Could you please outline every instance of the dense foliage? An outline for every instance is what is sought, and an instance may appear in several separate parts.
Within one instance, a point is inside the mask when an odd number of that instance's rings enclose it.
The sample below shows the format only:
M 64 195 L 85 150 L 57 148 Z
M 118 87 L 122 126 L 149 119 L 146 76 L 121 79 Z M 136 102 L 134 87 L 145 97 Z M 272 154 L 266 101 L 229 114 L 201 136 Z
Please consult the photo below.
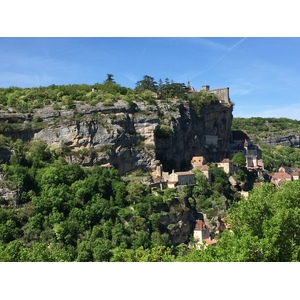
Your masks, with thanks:
M 122 99 L 129 100 L 134 98 L 134 91 L 131 89 L 123 87 L 111 81 L 107 81 L 102 84 L 97 83 L 92 86 L 84 84 L 62 85 L 59 86 L 53 85 L 47 87 L 29 88 L 23 88 L 13 87 L 0 89 L 0 109 L 13 108 L 17 111 L 22 112 L 32 112 L 33 109 L 37 108 L 41 108 L 47 105 L 51 105 L 55 109 L 60 109 L 64 107 L 69 109 L 73 108 L 76 101 L 80 101 L 92 105 L 100 102 L 106 105 L 111 105 L 115 100 Z
M 227 224 L 230 224 L 231 229 L 223 232 L 221 237 L 218 241 L 218 246 L 214 247 L 209 247 L 204 251 L 192 250 L 185 256 L 178 258 L 184 261 L 192 261 L 233 262 L 295 262 L 300 260 L 300 206 L 298 200 L 300 196 L 300 180 L 292 182 L 286 182 L 282 187 L 278 189 L 272 184 L 266 183 L 252 191 L 249 199 L 243 199 L 228 209 Z
M 274 136 L 279 135 L 283 135 L 287 133 L 296 132 L 300 132 L 300 120 L 294 120 L 286 118 L 266 118 L 258 117 L 244 118 L 234 117 L 232 123 L 231 130 L 245 130 L 250 136 L 260 138 L 265 138 Z
M 237 201 L 228 201 L 234 199 L 226 174 L 221 169 L 211 165 L 213 181 L 211 186 L 201 171 L 195 171 L 196 183 L 192 189 L 184 188 L 177 191 L 173 189 L 158 190 L 155 194 L 146 186 L 134 181 L 124 182 L 115 169 L 107 169 L 96 166 L 89 168 L 83 168 L 75 164 L 68 164 L 41 141 L 33 141 L 26 145 L 19 141 L 13 143 L 15 152 L 9 163 L 1 165 L 6 178 L 4 182 L 17 186 L 20 194 L 20 203 L 14 208 L 0 208 L 0 261 L 194 261 L 300 261 L 300 210 L 299 201 L 300 181 L 286 182 L 280 189 L 268 183 L 252 190 L 249 200 L 242 198 Z M 218 245 L 214 247 L 209 246 L 205 250 L 187 249 L 186 244 L 174 245 L 172 241 L 172 228 L 176 225 L 162 221 L 190 210 L 207 213 L 208 217 L 218 215 L 225 218 L 232 231 L 224 230 L 218 238 Z
M 199 112 L 200 108 L 205 105 L 208 105 L 212 103 L 218 103 L 219 101 L 216 95 L 208 92 L 204 90 L 201 90 L 200 92 L 192 94 L 189 98 L 192 106 L 196 112 Z
M 268 146 L 264 145 L 262 148 L 263 152 L 263 158 L 265 169 L 271 172 L 273 172 L 278 171 L 278 170 L 281 166 L 285 166 L 299 168 L 300 166 L 300 149 L 298 148 L 294 148 L 286 146 L 275 146 L 277 147 Z
M 171 83 L 167 77 L 163 83 L 162 79 L 160 79 L 158 83 L 155 81 L 153 77 L 146 75 L 145 75 L 142 80 L 141 80 L 136 83 L 136 87 L 135 90 L 141 92 L 148 90 L 157 93 L 158 98 L 161 99 L 175 98 L 180 99 L 187 99 L 187 88 L 184 83 L 174 83 L 172 79 Z
M 112 74 L 107 74 L 107 78 L 102 84 L 96 83 L 93 85 L 81 84 L 59 85 L 52 85 L 47 87 L 25 88 L 14 87 L 6 88 L 0 88 L 0 109 L 5 109 L 10 108 L 20 112 L 31 112 L 37 108 L 41 108 L 50 104 L 53 108 L 58 110 L 64 108 L 70 109 L 74 108 L 76 103 L 85 103 L 91 105 L 95 105 L 98 103 L 103 103 L 103 105 L 111 105 L 118 100 L 123 100 L 129 102 L 129 104 L 133 101 L 144 101 L 152 103 L 156 98 L 163 99 L 187 99 L 186 86 L 182 83 L 169 82 L 167 78 L 164 84 L 160 79 L 159 85 L 155 82 L 153 77 L 145 75 L 143 79 L 137 82 L 135 89 L 124 87 L 116 83 Z
M 224 216 L 228 200 L 233 197 L 226 174 L 221 169 L 213 168 L 213 186 L 209 185 L 205 177 L 200 171 L 196 173 L 196 185 L 191 189 L 186 187 L 177 191 L 169 188 L 152 192 L 149 187 L 135 181 L 123 181 L 115 169 L 108 169 L 97 166 L 84 168 L 76 164 L 67 164 L 57 149 L 49 147 L 44 141 L 34 140 L 26 144 L 22 140 L 13 141 L 0 135 L 2 143 L 10 146 L 13 152 L 8 163 L 2 163 L 1 168 L 5 177 L 0 186 L 16 190 L 19 196 L 15 207 L 8 207 L 9 201 L 2 198 L 0 213 L 0 260 L 5 261 L 173 261 L 187 246 L 174 244 L 172 231 L 179 224 L 171 222 L 181 214 L 191 211 L 193 213 L 202 212 L 211 217 L 217 215 Z

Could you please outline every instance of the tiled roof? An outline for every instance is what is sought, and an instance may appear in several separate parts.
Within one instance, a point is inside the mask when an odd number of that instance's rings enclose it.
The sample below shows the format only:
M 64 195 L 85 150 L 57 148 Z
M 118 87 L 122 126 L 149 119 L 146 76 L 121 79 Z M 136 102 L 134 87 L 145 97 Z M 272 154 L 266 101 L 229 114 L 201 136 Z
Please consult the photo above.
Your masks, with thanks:
M 228 158 L 224 158 L 221 162 L 222 163 L 229 163 L 232 161 Z
M 193 167 L 193 169 L 197 169 L 202 171 L 206 171 L 210 170 L 210 167 L 207 165 L 198 165 L 197 167 L 197 165 Z
M 283 172 L 277 172 L 273 174 L 272 179 L 277 179 L 275 180 L 279 179 L 277 180 L 284 179 L 291 179 L 292 176 L 290 174 Z
M 210 168 L 208 165 L 204 165 L 201 167 L 199 168 L 203 171 L 207 171 L 211 169 Z
M 180 175 L 194 175 L 194 173 L 190 171 L 183 171 L 181 172 L 175 172 L 175 174 Z
M 195 230 L 200 230 L 207 229 L 207 228 L 203 220 L 198 220 L 200 219 L 196 220 Z

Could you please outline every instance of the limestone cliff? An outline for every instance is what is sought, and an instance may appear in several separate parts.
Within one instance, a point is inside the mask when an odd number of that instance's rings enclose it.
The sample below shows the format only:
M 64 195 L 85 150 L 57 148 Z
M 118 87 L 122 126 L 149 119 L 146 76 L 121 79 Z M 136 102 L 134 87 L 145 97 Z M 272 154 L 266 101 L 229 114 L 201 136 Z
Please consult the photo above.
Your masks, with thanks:
M 191 157 L 202 154 L 209 161 L 221 161 L 226 155 L 226 149 L 232 121 L 232 106 L 218 103 L 202 106 L 197 112 L 192 108 L 189 102 L 163 101 L 156 101 L 156 105 L 147 105 L 142 102 L 134 102 L 129 106 L 127 102 L 119 101 L 109 107 L 99 104 L 95 106 L 89 106 L 77 103 L 74 110 L 54 110 L 50 107 L 36 110 L 32 114 L 2 113 L 0 122 L 11 123 L 15 122 L 19 124 L 20 130 L 13 130 L 6 127 L 1 127 L 0 133 L 25 140 L 29 140 L 33 138 L 45 140 L 52 147 L 63 147 L 68 148 L 67 159 L 71 162 L 76 162 L 85 166 L 95 164 L 106 165 L 110 164 L 115 167 L 123 174 L 138 169 L 149 171 L 153 169 L 156 160 L 160 160 L 166 170 L 174 169 L 179 170 L 189 169 Z
M 258 139 L 260 143 L 267 144 L 271 146 L 280 146 L 278 145 L 285 146 L 295 148 L 299 148 L 300 146 L 300 133 L 292 133 L 290 134 L 276 134 L 276 136 L 272 137 L 264 138 L 260 138 Z

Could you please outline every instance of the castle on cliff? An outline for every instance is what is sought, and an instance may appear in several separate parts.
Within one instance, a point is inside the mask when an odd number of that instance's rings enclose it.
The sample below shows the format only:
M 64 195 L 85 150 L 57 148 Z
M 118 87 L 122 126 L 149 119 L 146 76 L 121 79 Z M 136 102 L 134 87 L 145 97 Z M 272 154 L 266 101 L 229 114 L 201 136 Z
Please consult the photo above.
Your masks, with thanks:
M 208 85 L 204 85 L 203 84 L 202 89 L 203 90 L 216 95 L 219 100 L 220 103 L 225 104 L 230 104 L 229 89 L 229 87 L 224 88 L 220 88 L 212 90 L 210 90 L 210 86 Z M 189 80 L 188 83 L 187 88 L 188 94 L 191 94 L 199 92 L 202 91 L 200 90 L 196 90 L 191 86 Z

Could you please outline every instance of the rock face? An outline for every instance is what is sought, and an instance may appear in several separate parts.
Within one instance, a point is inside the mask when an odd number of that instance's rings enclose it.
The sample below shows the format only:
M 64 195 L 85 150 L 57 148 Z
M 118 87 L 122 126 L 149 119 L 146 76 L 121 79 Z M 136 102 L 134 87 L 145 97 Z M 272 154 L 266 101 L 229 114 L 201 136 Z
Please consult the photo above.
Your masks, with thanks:
M 190 239 L 191 233 L 193 232 L 195 224 L 195 211 L 188 209 L 186 205 L 178 200 L 174 200 L 170 207 L 170 211 L 166 214 L 160 217 L 160 226 L 165 229 L 163 230 L 168 233 L 172 245 L 178 245 L 182 243 L 188 243 Z
M 271 146 L 280 146 L 278 145 L 286 146 L 294 148 L 300 148 L 300 133 L 296 133 L 294 134 L 289 134 L 282 136 L 277 135 L 276 137 L 272 137 L 264 139 L 260 139 L 260 143 L 261 142 L 265 144 L 269 144 Z
M 93 106 L 77 104 L 76 109 L 56 111 L 51 108 L 37 110 L 33 113 L 24 115 L 12 114 L 6 116 L 6 120 L 13 118 L 24 123 L 24 129 L 17 132 L 9 133 L 12 137 L 27 140 L 34 138 L 43 140 L 53 147 L 66 146 L 73 151 L 67 155 L 68 161 L 79 163 L 84 166 L 96 164 L 109 164 L 117 168 L 121 174 L 138 169 L 150 171 L 154 168 L 156 160 L 161 160 L 166 171 L 189 169 L 191 157 L 201 155 L 209 161 L 220 161 L 226 156 L 226 146 L 228 141 L 232 120 L 232 106 L 216 103 L 204 106 L 198 111 L 193 110 L 189 102 L 163 101 L 156 101 L 156 105 L 147 105 L 141 102 L 135 102 L 130 106 L 125 101 L 118 101 L 114 106 L 106 107 L 100 104 Z M 1 115 L 5 119 L 5 114 Z
M 190 169 L 190 161 L 193 156 L 204 156 L 207 161 L 221 161 L 226 154 L 226 150 L 232 121 L 232 112 L 231 107 L 225 106 L 217 103 L 202 107 L 200 111 L 194 111 L 187 103 L 174 106 L 177 110 L 170 114 L 168 110 L 164 109 L 168 121 L 167 122 L 173 130 L 173 136 L 166 138 L 156 138 L 155 142 L 156 148 L 156 159 L 160 160 L 167 165 L 171 163 L 176 170 Z

